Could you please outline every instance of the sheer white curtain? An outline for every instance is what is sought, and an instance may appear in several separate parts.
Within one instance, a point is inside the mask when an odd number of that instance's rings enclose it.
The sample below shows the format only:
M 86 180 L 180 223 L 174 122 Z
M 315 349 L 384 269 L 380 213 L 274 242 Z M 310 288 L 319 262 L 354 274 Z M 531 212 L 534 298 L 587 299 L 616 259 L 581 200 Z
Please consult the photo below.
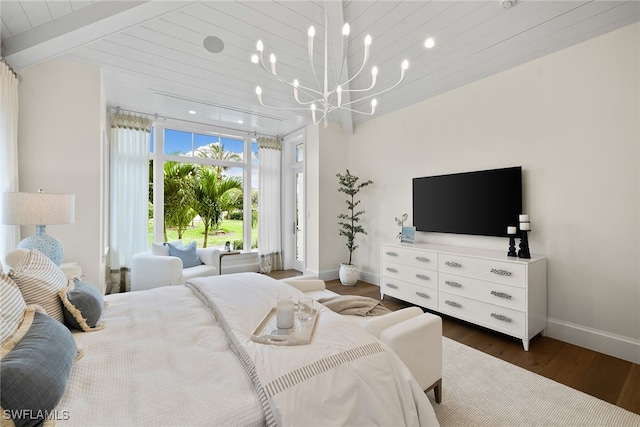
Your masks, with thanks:
M 260 259 L 260 269 L 264 274 L 274 270 L 282 270 L 281 208 L 281 142 L 276 138 L 258 137 L 260 165 L 259 169 L 258 232 L 258 247 Z
M 119 285 L 119 292 L 130 290 L 130 271 L 131 259 L 134 254 L 147 250 L 148 246 L 148 205 L 149 183 L 149 150 L 150 134 L 152 122 L 148 119 L 117 112 L 112 119 L 110 146 L 110 214 L 109 267 L 113 281 Z
M 18 122 L 18 79 L 12 69 L 1 59 L 0 64 L 0 192 L 11 192 L 18 191 L 18 148 L 17 144 Z M 3 267 L 6 253 L 15 248 L 19 240 L 19 226 L 13 225 L 3 225 L 0 220 L 0 267 L 7 271 L 6 265 Z M 3 215 L 2 206 L 0 202 L 0 219 Z

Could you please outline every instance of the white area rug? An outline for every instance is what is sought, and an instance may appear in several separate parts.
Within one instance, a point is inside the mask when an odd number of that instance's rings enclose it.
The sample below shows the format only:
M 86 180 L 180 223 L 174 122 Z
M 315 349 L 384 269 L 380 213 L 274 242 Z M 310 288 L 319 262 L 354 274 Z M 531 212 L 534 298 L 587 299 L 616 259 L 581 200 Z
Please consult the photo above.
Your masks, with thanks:
M 451 340 L 443 337 L 443 399 L 441 405 L 434 402 L 431 392 L 429 395 L 439 421 L 442 427 L 457 426 L 611 426 L 619 427 L 640 426 L 640 416 L 596 398 Z

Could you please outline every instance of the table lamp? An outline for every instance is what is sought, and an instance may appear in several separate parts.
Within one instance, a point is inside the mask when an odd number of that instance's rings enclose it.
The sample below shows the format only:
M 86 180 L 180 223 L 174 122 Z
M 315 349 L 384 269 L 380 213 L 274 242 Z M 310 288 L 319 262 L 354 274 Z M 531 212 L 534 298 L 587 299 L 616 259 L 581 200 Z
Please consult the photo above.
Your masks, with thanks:
M 3 192 L 2 204 L 3 224 L 18 225 L 36 225 L 35 234 L 24 239 L 18 244 L 18 248 L 29 250 L 38 249 L 57 265 L 61 264 L 64 255 L 61 243 L 56 239 L 46 233 L 46 225 L 74 223 L 75 209 L 75 195 L 47 193 L 40 189 L 37 193 L 15 192 Z

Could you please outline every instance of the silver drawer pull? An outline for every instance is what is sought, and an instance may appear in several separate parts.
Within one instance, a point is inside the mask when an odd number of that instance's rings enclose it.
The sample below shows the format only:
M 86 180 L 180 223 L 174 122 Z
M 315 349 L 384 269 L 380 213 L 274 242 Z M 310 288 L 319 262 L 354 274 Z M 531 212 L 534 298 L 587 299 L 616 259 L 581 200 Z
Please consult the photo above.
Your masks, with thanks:
M 502 276 L 511 276 L 512 274 L 512 273 L 506 270 L 498 269 L 491 269 L 491 273 Z
M 446 300 L 445 302 L 446 304 L 456 308 L 461 308 L 462 306 L 462 305 L 454 301 Z
M 456 262 L 448 261 L 444 263 L 446 265 L 453 268 L 461 268 L 462 266 L 462 265 Z
M 398 270 L 394 268 L 390 267 L 387 267 L 386 270 L 393 273 L 398 273 Z
M 462 285 L 456 282 L 450 281 L 445 281 L 445 284 L 449 285 L 449 286 L 457 288 L 461 288 L 462 286 Z
M 423 274 L 415 274 L 416 278 L 423 280 L 429 280 L 431 279 L 427 276 Z
M 491 291 L 491 295 L 493 295 L 497 297 L 506 299 L 510 299 L 513 297 L 507 293 L 495 291 Z
M 422 292 L 416 292 L 416 295 L 421 297 L 423 298 L 430 299 L 430 296 Z
M 414 258 L 418 261 L 423 262 L 429 262 L 431 261 L 427 258 L 422 256 L 417 256 Z
M 491 313 L 491 317 L 492 317 L 498 320 L 510 323 L 512 322 L 512 319 L 506 316 L 494 313 Z
M 387 283 L 387 285 L 386 286 L 393 289 L 398 289 L 398 286 L 393 284 Z
M 398 253 L 389 251 L 385 253 L 387 254 L 386 255 L 394 257 L 397 257 L 398 255 Z

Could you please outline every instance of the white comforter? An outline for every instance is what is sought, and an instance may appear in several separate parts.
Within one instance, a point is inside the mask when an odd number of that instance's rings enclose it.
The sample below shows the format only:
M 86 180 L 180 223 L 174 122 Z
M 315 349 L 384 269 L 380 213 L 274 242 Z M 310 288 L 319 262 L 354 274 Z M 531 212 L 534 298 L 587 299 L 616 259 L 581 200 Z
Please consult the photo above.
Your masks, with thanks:
M 183 286 L 161 288 L 106 297 L 109 304 L 103 315 L 105 330 L 74 335 L 86 355 L 74 367 L 67 392 L 56 410 L 69 414 L 67 420 L 58 421 L 59 425 L 103 426 L 250 425 L 276 424 L 290 426 L 380 425 L 385 426 L 438 425 L 430 403 L 399 359 L 382 344 L 341 316 L 321 308 L 313 339 L 310 345 L 289 347 L 260 344 L 250 341 L 250 333 L 274 304 L 277 293 L 290 293 L 296 300 L 300 291 L 262 275 L 249 273 L 192 280 L 193 290 Z M 224 317 L 218 323 L 207 305 Z M 232 349 L 244 358 L 242 362 Z

